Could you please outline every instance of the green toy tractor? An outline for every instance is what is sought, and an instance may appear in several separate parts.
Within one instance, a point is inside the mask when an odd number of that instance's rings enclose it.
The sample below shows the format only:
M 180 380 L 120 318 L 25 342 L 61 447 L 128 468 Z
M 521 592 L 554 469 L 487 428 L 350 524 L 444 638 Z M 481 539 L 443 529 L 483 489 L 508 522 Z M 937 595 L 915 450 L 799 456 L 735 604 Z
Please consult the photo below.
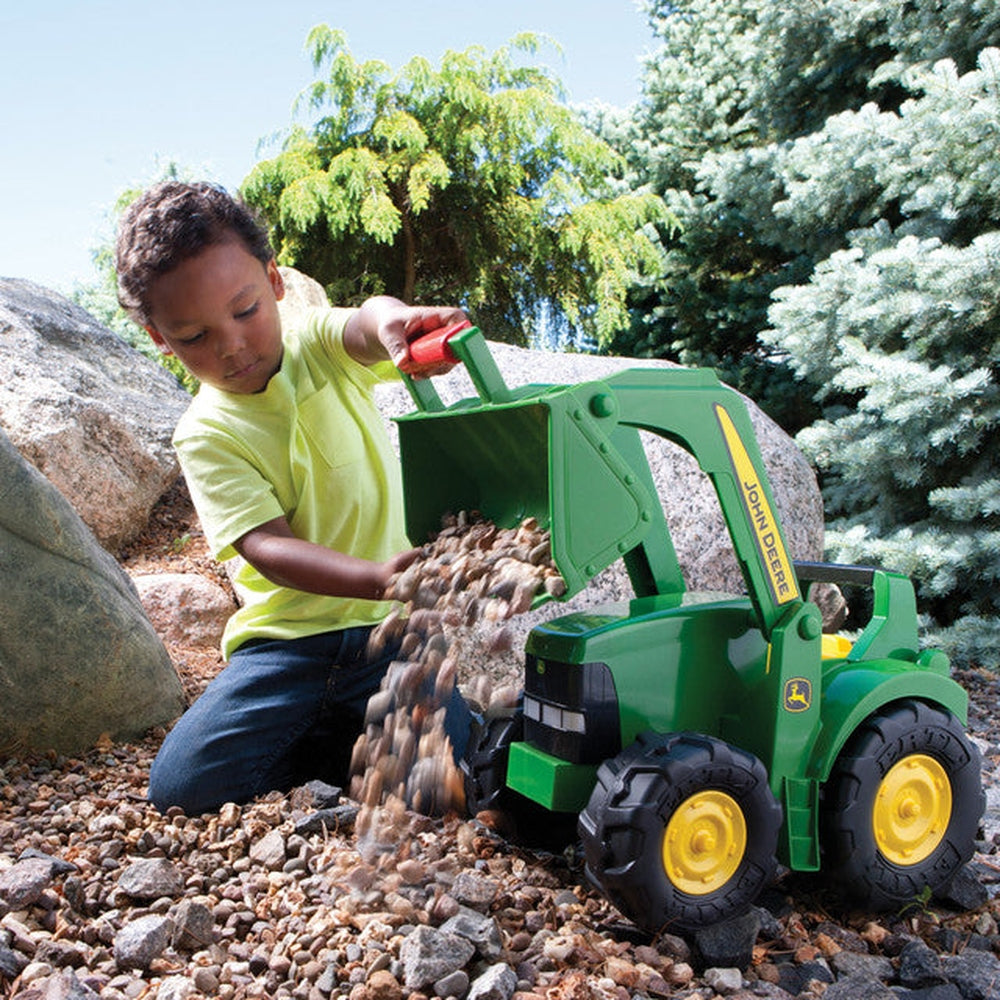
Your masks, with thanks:
M 503 527 L 532 515 L 551 532 L 552 557 L 572 596 L 618 558 L 623 560 L 636 596 L 629 601 L 565 615 L 534 627 L 526 643 L 523 700 L 514 716 L 491 720 L 468 750 L 464 766 L 469 812 L 498 807 L 534 823 L 576 819 L 589 879 L 629 918 L 644 929 L 696 929 L 742 913 L 772 880 L 778 862 L 794 871 L 828 873 L 873 908 L 897 907 L 944 886 L 970 857 L 984 804 L 978 752 L 965 735 L 967 693 L 952 679 L 944 653 L 919 647 L 914 589 L 908 578 L 881 569 L 792 562 L 744 401 L 708 370 L 634 369 L 583 385 L 506 387 L 480 331 L 455 328 L 434 339 L 430 357 L 463 361 L 479 396 L 444 407 L 429 378 L 408 381 L 419 410 L 398 420 L 408 532 L 416 543 L 435 531 L 445 510 L 476 509 Z M 691 452 L 715 488 L 745 583 L 747 595 L 688 593 L 640 440 L 640 429 L 661 435 Z M 871 590 L 873 613 L 857 637 L 823 634 L 820 611 L 802 592 L 814 581 L 865 586 Z

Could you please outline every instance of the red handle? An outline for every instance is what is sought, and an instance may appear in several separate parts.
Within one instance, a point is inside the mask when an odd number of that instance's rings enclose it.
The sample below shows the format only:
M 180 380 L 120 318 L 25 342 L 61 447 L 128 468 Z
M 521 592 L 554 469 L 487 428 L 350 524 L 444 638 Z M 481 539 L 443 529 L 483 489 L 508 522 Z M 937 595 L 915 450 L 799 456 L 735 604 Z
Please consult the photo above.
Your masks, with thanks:
M 464 320 L 449 326 L 440 328 L 420 337 L 409 344 L 409 357 L 398 365 L 401 371 L 411 375 L 421 375 L 443 363 L 454 363 L 458 361 L 447 342 L 453 335 L 472 326 L 470 321 Z

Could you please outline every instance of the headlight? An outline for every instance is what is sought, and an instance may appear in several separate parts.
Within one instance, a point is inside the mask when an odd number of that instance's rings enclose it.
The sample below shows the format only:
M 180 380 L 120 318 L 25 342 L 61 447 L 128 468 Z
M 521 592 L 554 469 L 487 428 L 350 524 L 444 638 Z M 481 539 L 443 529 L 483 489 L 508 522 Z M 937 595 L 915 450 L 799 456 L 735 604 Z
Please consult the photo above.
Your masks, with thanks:
M 525 718 L 537 721 L 553 729 L 565 732 L 584 734 L 586 730 L 584 713 L 567 709 L 560 706 L 541 702 L 529 696 L 525 696 L 523 700 L 523 710 Z

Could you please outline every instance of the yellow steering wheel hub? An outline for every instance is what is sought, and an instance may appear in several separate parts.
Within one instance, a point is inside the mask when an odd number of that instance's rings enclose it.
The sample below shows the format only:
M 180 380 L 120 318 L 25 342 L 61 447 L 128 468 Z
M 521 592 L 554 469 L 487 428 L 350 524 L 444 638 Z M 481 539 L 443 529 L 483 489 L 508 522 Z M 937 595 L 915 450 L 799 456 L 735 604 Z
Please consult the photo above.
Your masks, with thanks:
M 894 765 L 881 781 L 875 799 L 872 818 L 877 848 L 888 861 L 901 866 L 917 864 L 931 855 L 941 842 L 946 832 L 952 813 L 952 790 L 946 771 L 939 761 L 925 754 L 913 754 L 903 758 Z
M 676 888 L 691 895 L 705 895 L 718 890 L 732 878 L 741 864 L 747 845 L 746 822 L 741 808 L 731 796 L 719 790 L 706 790 L 693 794 L 677 808 L 667 824 L 662 843 L 662 860 L 667 877 Z

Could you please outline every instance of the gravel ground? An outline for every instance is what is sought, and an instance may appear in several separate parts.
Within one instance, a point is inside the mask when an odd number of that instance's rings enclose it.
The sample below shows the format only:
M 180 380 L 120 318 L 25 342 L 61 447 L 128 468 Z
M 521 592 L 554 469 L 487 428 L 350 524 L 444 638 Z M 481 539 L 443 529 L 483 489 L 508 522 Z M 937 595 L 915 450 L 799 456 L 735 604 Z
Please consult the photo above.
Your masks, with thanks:
M 988 808 L 978 852 L 947 899 L 927 901 L 903 915 L 852 911 L 818 878 L 783 874 L 751 916 L 759 930 L 752 951 L 723 933 L 682 937 L 641 934 L 586 884 L 574 851 L 554 855 L 510 847 L 483 820 L 431 819 L 386 806 L 363 837 L 355 831 L 356 805 L 325 786 L 313 785 L 201 817 L 159 813 L 144 801 L 148 768 L 164 734 L 157 730 L 135 743 L 103 743 L 83 756 L 0 759 L 0 996 L 28 998 L 276 998 L 380 1000 L 409 997 L 587 1000 L 662 997 L 874 998 L 881 1000 L 984 1000 L 1000 996 L 1000 916 L 996 765 L 1000 757 L 1000 729 L 996 716 L 1000 680 L 986 671 L 960 674 L 972 697 L 970 729 L 983 751 Z M 224 573 L 210 561 L 182 490 L 160 506 L 147 534 L 121 558 L 130 571 L 202 571 L 225 585 Z M 192 697 L 219 668 L 217 653 L 174 646 L 170 651 Z

